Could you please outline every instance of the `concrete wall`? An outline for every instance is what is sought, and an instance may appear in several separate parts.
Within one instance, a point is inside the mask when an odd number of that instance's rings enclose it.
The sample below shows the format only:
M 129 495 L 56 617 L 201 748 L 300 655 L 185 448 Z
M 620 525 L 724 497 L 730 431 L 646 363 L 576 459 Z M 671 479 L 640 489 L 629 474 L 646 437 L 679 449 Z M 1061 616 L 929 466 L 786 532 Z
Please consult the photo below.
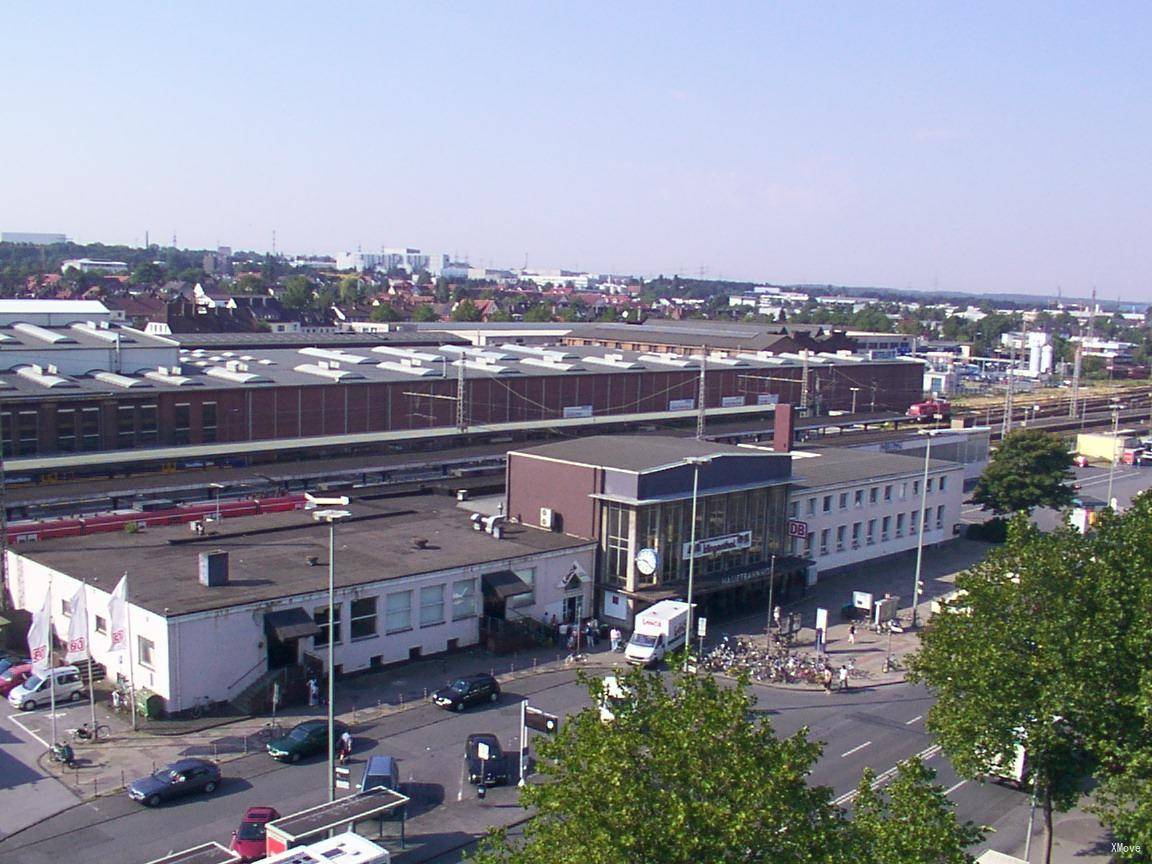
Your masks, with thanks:
M 554 523 L 553 529 L 573 536 L 591 539 L 596 536 L 597 516 L 596 501 L 588 496 L 601 491 L 601 472 L 593 467 L 562 462 L 511 452 L 508 459 L 507 478 L 508 502 L 506 512 L 509 517 L 519 517 L 524 524 L 539 527 L 540 508 L 550 508 L 562 517 L 562 526 L 558 529 Z

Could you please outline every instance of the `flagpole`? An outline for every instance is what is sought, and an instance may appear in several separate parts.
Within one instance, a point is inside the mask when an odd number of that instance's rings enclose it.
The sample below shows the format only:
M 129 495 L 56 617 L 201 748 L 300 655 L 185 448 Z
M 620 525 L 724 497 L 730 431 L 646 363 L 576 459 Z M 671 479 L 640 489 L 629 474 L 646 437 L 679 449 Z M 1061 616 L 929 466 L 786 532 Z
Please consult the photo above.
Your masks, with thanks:
M 48 582 L 47 605 L 48 610 L 47 629 L 48 678 L 50 701 L 51 742 L 53 746 L 57 743 L 57 728 L 55 690 L 55 663 L 53 655 L 53 637 L 54 629 L 52 623 L 52 581 L 50 577 Z
M 84 600 L 84 621 L 85 645 L 87 653 L 88 673 L 88 681 L 90 704 L 92 740 L 95 741 L 97 726 L 95 710 L 93 658 L 91 648 L 89 624 L 89 616 L 87 606 L 87 598 L 86 594 L 87 584 L 82 582 L 81 589 Z
M 128 601 L 128 590 L 127 571 L 124 575 L 125 585 L 124 614 L 125 618 L 129 678 L 130 698 L 129 708 L 131 713 L 133 731 L 137 731 L 137 711 L 134 678 L 134 666 L 132 648 L 132 633 L 130 619 L 130 605 Z

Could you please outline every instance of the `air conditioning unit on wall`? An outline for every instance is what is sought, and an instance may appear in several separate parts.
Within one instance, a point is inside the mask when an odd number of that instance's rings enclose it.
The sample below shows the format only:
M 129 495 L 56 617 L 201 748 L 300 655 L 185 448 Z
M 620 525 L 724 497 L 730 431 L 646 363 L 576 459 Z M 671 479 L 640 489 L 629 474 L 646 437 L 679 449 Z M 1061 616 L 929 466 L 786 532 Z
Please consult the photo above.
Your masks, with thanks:
M 539 522 L 539 526 L 544 529 L 553 530 L 554 513 L 551 508 L 544 507 L 540 508 Z

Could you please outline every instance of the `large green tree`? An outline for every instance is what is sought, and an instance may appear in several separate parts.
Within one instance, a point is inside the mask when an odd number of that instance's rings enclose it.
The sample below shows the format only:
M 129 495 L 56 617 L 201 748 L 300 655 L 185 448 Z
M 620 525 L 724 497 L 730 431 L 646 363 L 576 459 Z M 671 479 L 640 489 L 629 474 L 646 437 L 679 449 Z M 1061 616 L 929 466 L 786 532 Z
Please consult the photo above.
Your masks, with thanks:
M 473 302 L 469 299 L 465 298 L 458 303 L 451 313 L 451 320 L 458 322 L 477 322 L 481 320 L 482 316 L 479 310 Z
M 510 846 L 500 837 L 475 859 L 483 863 L 618 864 L 622 862 L 673 864 L 738 861 L 831 862 L 844 847 L 840 813 L 829 802 L 829 790 L 805 782 L 821 750 L 802 733 L 779 740 L 764 717 L 749 718 L 754 702 L 745 689 L 722 687 L 710 676 L 677 675 L 670 686 L 659 676 L 633 672 L 622 680 L 632 699 L 615 708 L 615 721 L 603 724 L 597 710 L 585 710 L 564 723 L 555 739 L 539 744 L 541 782 L 526 785 L 520 800 L 537 813 L 525 828 L 523 845 Z
M 1066 810 L 1079 800 L 1083 785 L 1093 770 L 1093 761 L 1082 741 L 1101 695 L 1080 664 L 1088 655 L 1087 646 L 1108 633 L 1086 633 L 1083 617 L 1091 561 L 1081 536 L 1067 527 L 1053 534 L 1043 534 L 1020 515 L 1010 525 L 1008 544 L 957 578 L 958 597 L 942 612 L 934 616 L 921 635 L 921 647 L 910 660 L 911 680 L 925 682 L 937 698 L 929 712 L 928 725 L 960 774 L 974 779 L 992 774 L 1015 761 L 1018 745 L 1026 748 L 1031 782 L 1043 810 L 1050 857 L 1053 810 Z
M 997 514 L 1029 512 L 1036 507 L 1062 508 L 1070 504 L 1073 496 L 1069 483 L 1072 479 L 1072 456 L 1064 442 L 1056 435 L 1039 430 L 1019 429 L 1006 436 L 992 456 L 973 493 L 972 500 Z
M 876 777 L 872 769 L 866 769 L 859 785 L 853 805 L 852 836 L 859 849 L 854 861 L 897 862 L 904 864 L 967 864 L 974 859 L 964 850 L 982 838 L 982 833 L 972 822 L 958 823 L 953 804 L 940 786 L 934 784 L 935 772 L 914 757 L 900 765 L 892 781 L 884 788 L 876 787 Z
M 882 860 L 896 864 L 964 864 L 964 847 L 978 836 L 970 825 L 958 825 L 942 792 L 931 784 L 932 773 L 918 764 L 901 766 L 890 793 L 883 795 L 862 791 L 863 817 L 853 820 L 831 802 L 831 790 L 806 782 L 821 750 L 802 730 L 789 738 L 778 738 L 745 686 L 722 684 L 712 677 L 675 673 L 669 678 L 633 670 L 619 681 L 628 698 L 613 703 L 614 720 L 604 724 L 597 708 L 589 708 L 563 722 L 556 738 L 540 742 L 540 778 L 524 787 L 520 803 L 536 812 L 517 842 L 498 831 L 473 858 L 480 864 L 633 864 L 677 864 L 775 862 L 805 864 Z M 588 682 L 594 704 L 602 697 L 601 684 Z M 897 853 L 896 857 L 876 858 L 873 847 Z
M 434 322 L 440 319 L 434 307 L 428 304 L 420 304 L 413 310 L 412 319 L 415 322 Z

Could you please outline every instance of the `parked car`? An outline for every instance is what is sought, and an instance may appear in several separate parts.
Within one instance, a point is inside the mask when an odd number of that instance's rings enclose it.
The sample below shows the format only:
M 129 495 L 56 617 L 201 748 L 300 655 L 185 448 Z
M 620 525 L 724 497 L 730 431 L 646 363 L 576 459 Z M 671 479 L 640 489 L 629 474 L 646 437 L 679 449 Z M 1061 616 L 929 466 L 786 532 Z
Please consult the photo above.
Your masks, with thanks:
M 297 762 L 302 758 L 320 752 L 324 752 L 328 746 L 327 719 L 316 719 L 302 722 L 283 736 L 267 743 L 267 752 L 274 758 L 282 761 Z M 331 746 L 335 749 L 340 737 L 348 729 L 345 724 L 335 721 L 334 732 L 336 740 Z
M 398 792 L 400 786 L 398 765 L 396 759 L 390 756 L 373 755 L 367 760 L 361 782 L 357 788 L 361 790 L 368 790 L 381 787 Z
M 453 680 L 449 685 L 434 692 L 431 698 L 433 703 L 448 710 L 463 711 L 466 707 L 483 702 L 495 702 L 499 700 L 501 690 L 498 683 L 492 675 L 485 673 L 479 673 Z
M 74 666 L 62 666 L 50 670 L 50 674 L 45 676 L 31 675 L 24 683 L 12 688 L 8 694 L 9 705 L 24 710 L 33 710 L 38 707 L 52 704 L 52 694 L 49 681 L 53 681 L 54 698 L 56 702 L 77 701 L 84 696 L 85 688 L 78 669 Z
M 5 650 L 0 652 L 0 674 L 2 674 L 10 668 L 14 666 L 29 665 L 32 660 L 20 654 Z
M 32 668 L 30 664 L 23 665 L 12 665 L 7 667 L 4 671 L 0 672 L 0 695 L 6 696 L 16 687 L 25 683 L 32 673 Z
M 259 860 L 267 856 L 266 839 L 266 824 L 280 817 L 280 813 L 274 808 L 267 806 L 254 806 L 247 809 L 238 828 L 233 831 L 230 849 L 239 856 L 239 861 L 248 862 Z
M 503 751 L 497 737 L 490 733 L 473 733 L 466 738 L 465 751 L 467 770 L 470 784 L 477 785 L 482 783 L 486 786 L 505 784 L 509 782 L 508 756 Z M 479 744 L 487 744 L 489 757 L 485 760 L 479 757 Z
M 136 780 L 128 787 L 128 794 L 131 799 L 152 807 L 157 806 L 164 801 L 198 792 L 212 793 L 217 788 L 221 779 L 220 769 L 217 765 L 209 761 L 197 758 L 187 758 L 175 762 L 155 772 L 147 777 Z

